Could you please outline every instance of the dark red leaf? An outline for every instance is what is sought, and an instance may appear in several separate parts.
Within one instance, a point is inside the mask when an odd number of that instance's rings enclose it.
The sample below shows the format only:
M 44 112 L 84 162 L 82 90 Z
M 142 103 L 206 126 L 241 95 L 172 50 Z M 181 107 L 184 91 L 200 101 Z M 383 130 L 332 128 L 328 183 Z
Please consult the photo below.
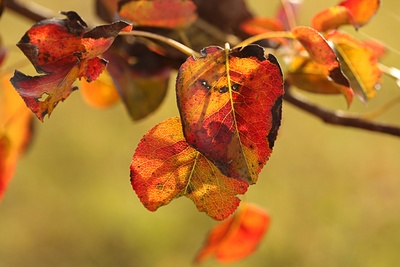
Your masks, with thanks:
M 27 105 L 36 115 L 39 119 L 43 121 L 45 114 L 50 115 L 53 110 L 60 101 L 64 101 L 75 88 L 71 85 L 77 79 L 85 78 L 89 82 L 95 80 L 106 67 L 107 61 L 98 57 L 109 48 L 120 31 L 130 31 L 132 26 L 125 22 L 119 21 L 108 25 L 104 25 L 88 30 L 85 22 L 73 11 L 61 12 L 68 17 L 65 19 L 50 19 L 42 21 L 36 24 L 29 30 L 25 34 L 17 45 L 32 63 L 38 73 L 43 73 L 44 75 L 31 77 L 17 71 L 11 81 Z

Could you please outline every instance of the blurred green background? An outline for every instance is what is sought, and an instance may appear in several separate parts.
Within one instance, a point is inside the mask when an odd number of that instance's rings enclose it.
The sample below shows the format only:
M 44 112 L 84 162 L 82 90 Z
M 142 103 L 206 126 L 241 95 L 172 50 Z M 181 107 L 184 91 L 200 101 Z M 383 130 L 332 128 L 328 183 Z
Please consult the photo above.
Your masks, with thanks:
M 181 198 L 152 214 L 144 208 L 131 188 L 129 181 L 129 165 L 136 146 L 142 136 L 154 125 L 169 117 L 178 115 L 173 87 L 162 106 L 147 119 L 133 124 L 121 103 L 107 110 L 93 109 L 84 103 L 79 92 L 73 93 L 44 123 L 36 122 L 34 139 L 29 149 L 19 162 L 16 174 L 0 207 L 0 267 L 51 266 L 124 266 L 158 267 L 179 266 L 190 266 L 195 254 L 201 246 L 207 231 L 217 223 L 196 209 L 189 199 Z M 400 138 L 348 128 L 327 125 L 290 105 L 284 104 L 282 125 L 272 157 L 261 174 L 257 185 L 250 187 L 245 199 L 267 208 L 272 216 L 271 228 L 255 254 L 231 266 L 239 267 L 244 266 L 398 266 L 400 257 Z M 356 35 L 364 39 L 371 36 L 385 43 L 391 50 L 382 63 L 400 68 L 400 40 L 397 35 L 400 24 L 400 3 L 396 0 L 385 0 L 380 11 L 368 26 L 361 29 Z M 4 44 L 13 46 L 33 23 L 7 10 L 0 20 L 0 31 Z M 366 113 L 379 107 L 393 97 L 399 96 L 400 90 L 392 79 L 386 79 L 378 97 L 365 106 L 356 99 L 349 111 Z M 35 1 L 53 10 L 75 10 L 87 21 L 95 18 L 92 1 L 41 1 Z M 302 9 L 300 24 L 308 26 L 311 15 L 326 7 L 334 5 L 336 1 L 306 1 Z M 279 1 L 248 1 L 251 9 L 255 14 L 273 16 Z M 346 109 L 345 101 L 342 96 L 327 97 L 306 94 L 311 98 L 333 108 Z M 377 118 L 381 121 L 400 124 L 400 104 Z M 11 48 L 8 62 L 22 59 L 22 53 L 15 48 Z M 218 266 L 214 260 L 209 260 L 202 266 Z M 352 28 L 346 27 L 346 31 L 356 33 Z

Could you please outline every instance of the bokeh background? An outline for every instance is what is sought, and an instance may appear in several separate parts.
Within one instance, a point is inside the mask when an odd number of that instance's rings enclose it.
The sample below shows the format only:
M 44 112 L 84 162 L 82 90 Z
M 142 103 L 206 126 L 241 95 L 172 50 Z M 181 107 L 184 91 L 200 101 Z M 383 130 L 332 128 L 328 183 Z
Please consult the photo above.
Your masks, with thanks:
M 44 123 L 36 122 L 34 139 L 27 153 L 21 158 L 14 178 L 0 207 L 0 267 L 51 266 L 63 267 L 118 266 L 162 267 L 190 266 L 208 231 L 216 222 L 196 210 L 190 200 L 181 197 L 153 214 L 144 208 L 131 188 L 129 181 L 129 165 L 136 146 L 142 136 L 154 125 L 169 117 L 178 115 L 173 88 L 175 79 L 171 79 L 171 88 L 164 103 L 157 111 L 146 119 L 137 123 L 132 123 L 121 103 L 103 111 L 87 106 L 79 91 L 72 94 Z M 398 266 L 400 257 L 400 138 L 344 127 L 330 126 L 286 103 L 283 108 L 283 122 L 272 157 L 262 172 L 257 185 L 250 187 L 245 199 L 268 209 L 272 217 L 271 228 L 255 254 L 231 266 L 364 266 Z M 400 67 L 400 39 L 397 35 L 400 24 L 400 3 L 396 0 L 384 0 L 380 11 L 369 25 L 356 32 L 350 27 L 344 29 L 362 38 L 373 37 L 388 45 L 390 51 L 383 61 L 386 65 Z M 8 66 L 22 59 L 22 54 L 14 45 L 31 25 L 30 21 L 7 10 L 0 20 L 0 30 L 4 45 L 10 45 Z M 356 99 L 349 111 L 365 113 L 376 109 L 394 97 L 399 97 L 400 90 L 393 80 L 385 78 L 383 86 L 377 97 L 365 106 Z M 54 11 L 65 10 L 76 10 L 87 22 L 95 19 L 93 1 L 59 1 L 39 0 L 35 1 Z M 305 0 L 299 23 L 308 26 L 311 15 L 337 2 Z M 248 0 L 251 10 L 258 15 L 273 16 L 279 1 Z M 318 96 L 306 94 L 312 99 L 331 108 L 347 109 L 342 96 Z M 400 124 L 400 104 L 376 119 L 384 122 Z M 203 266 L 219 266 L 214 260 L 208 260 Z

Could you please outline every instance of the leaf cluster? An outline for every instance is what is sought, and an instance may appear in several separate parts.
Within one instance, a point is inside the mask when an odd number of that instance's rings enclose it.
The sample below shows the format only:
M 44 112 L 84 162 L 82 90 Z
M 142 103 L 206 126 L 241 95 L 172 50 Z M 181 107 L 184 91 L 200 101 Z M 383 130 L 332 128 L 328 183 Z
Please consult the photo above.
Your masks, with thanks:
M 130 171 L 131 186 L 145 207 L 152 212 L 183 195 L 192 200 L 198 209 L 214 219 L 225 221 L 211 232 L 207 243 L 195 260 L 201 261 L 211 254 L 221 261 L 239 260 L 252 252 L 269 225 L 269 216 L 257 207 L 247 203 L 232 216 L 241 202 L 238 195 L 245 194 L 249 186 L 257 182 L 259 174 L 270 157 L 280 127 L 283 96 L 293 103 L 300 101 L 293 96 L 291 87 L 318 94 L 343 94 L 348 106 L 352 104 L 354 95 L 364 103 L 374 98 L 380 85 L 383 72 L 379 62 L 383 48 L 377 44 L 358 40 L 339 29 L 345 25 L 352 25 L 356 30 L 368 23 L 379 8 L 380 0 L 346 0 L 315 15 L 311 20 L 311 27 L 295 25 L 297 4 L 284 0 L 274 18 L 258 18 L 253 16 L 242 0 L 201 1 L 179 0 L 127 1 L 97 0 L 97 15 L 109 23 L 92 28 L 74 11 L 60 13 L 65 17 L 41 20 L 31 27 L 17 44 L 38 72 L 38 76 L 28 76 L 17 70 L 10 81 L 26 105 L 40 121 L 51 114 L 60 101 L 64 101 L 76 88 L 74 81 L 84 79 L 81 90 L 89 105 L 106 108 L 121 99 L 133 121 L 143 119 L 157 109 L 165 97 L 170 77 L 177 70 L 175 90 L 180 117 L 170 118 L 153 127 L 141 140 L 133 156 Z M 4 192 L 18 159 L 29 139 L 32 116 L 23 109 L 15 109 L 14 96 L 5 85 L 1 98 L 0 173 L 0 197 Z M 6 53 L 0 49 L 0 65 Z M 300 102 L 299 107 L 308 107 L 306 102 Z

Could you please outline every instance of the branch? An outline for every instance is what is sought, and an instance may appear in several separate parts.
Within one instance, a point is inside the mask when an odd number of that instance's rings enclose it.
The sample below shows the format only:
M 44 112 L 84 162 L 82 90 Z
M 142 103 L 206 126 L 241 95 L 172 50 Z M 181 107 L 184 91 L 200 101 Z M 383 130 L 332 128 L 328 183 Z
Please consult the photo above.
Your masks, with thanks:
M 285 100 L 295 106 L 321 119 L 326 123 L 336 125 L 358 128 L 375 132 L 383 133 L 391 135 L 400 137 L 400 126 L 395 126 L 374 122 L 352 115 L 348 115 L 340 111 L 333 111 L 322 108 L 310 102 L 303 97 L 294 95 L 289 88 L 289 86 L 286 86 L 285 96 Z
M 53 17 L 57 15 L 53 11 L 35 3 L 31 1 L 9 0 L 5 0 L 5 7 L 17 13 L 36 22 L 38 22 L 45 19 Z

